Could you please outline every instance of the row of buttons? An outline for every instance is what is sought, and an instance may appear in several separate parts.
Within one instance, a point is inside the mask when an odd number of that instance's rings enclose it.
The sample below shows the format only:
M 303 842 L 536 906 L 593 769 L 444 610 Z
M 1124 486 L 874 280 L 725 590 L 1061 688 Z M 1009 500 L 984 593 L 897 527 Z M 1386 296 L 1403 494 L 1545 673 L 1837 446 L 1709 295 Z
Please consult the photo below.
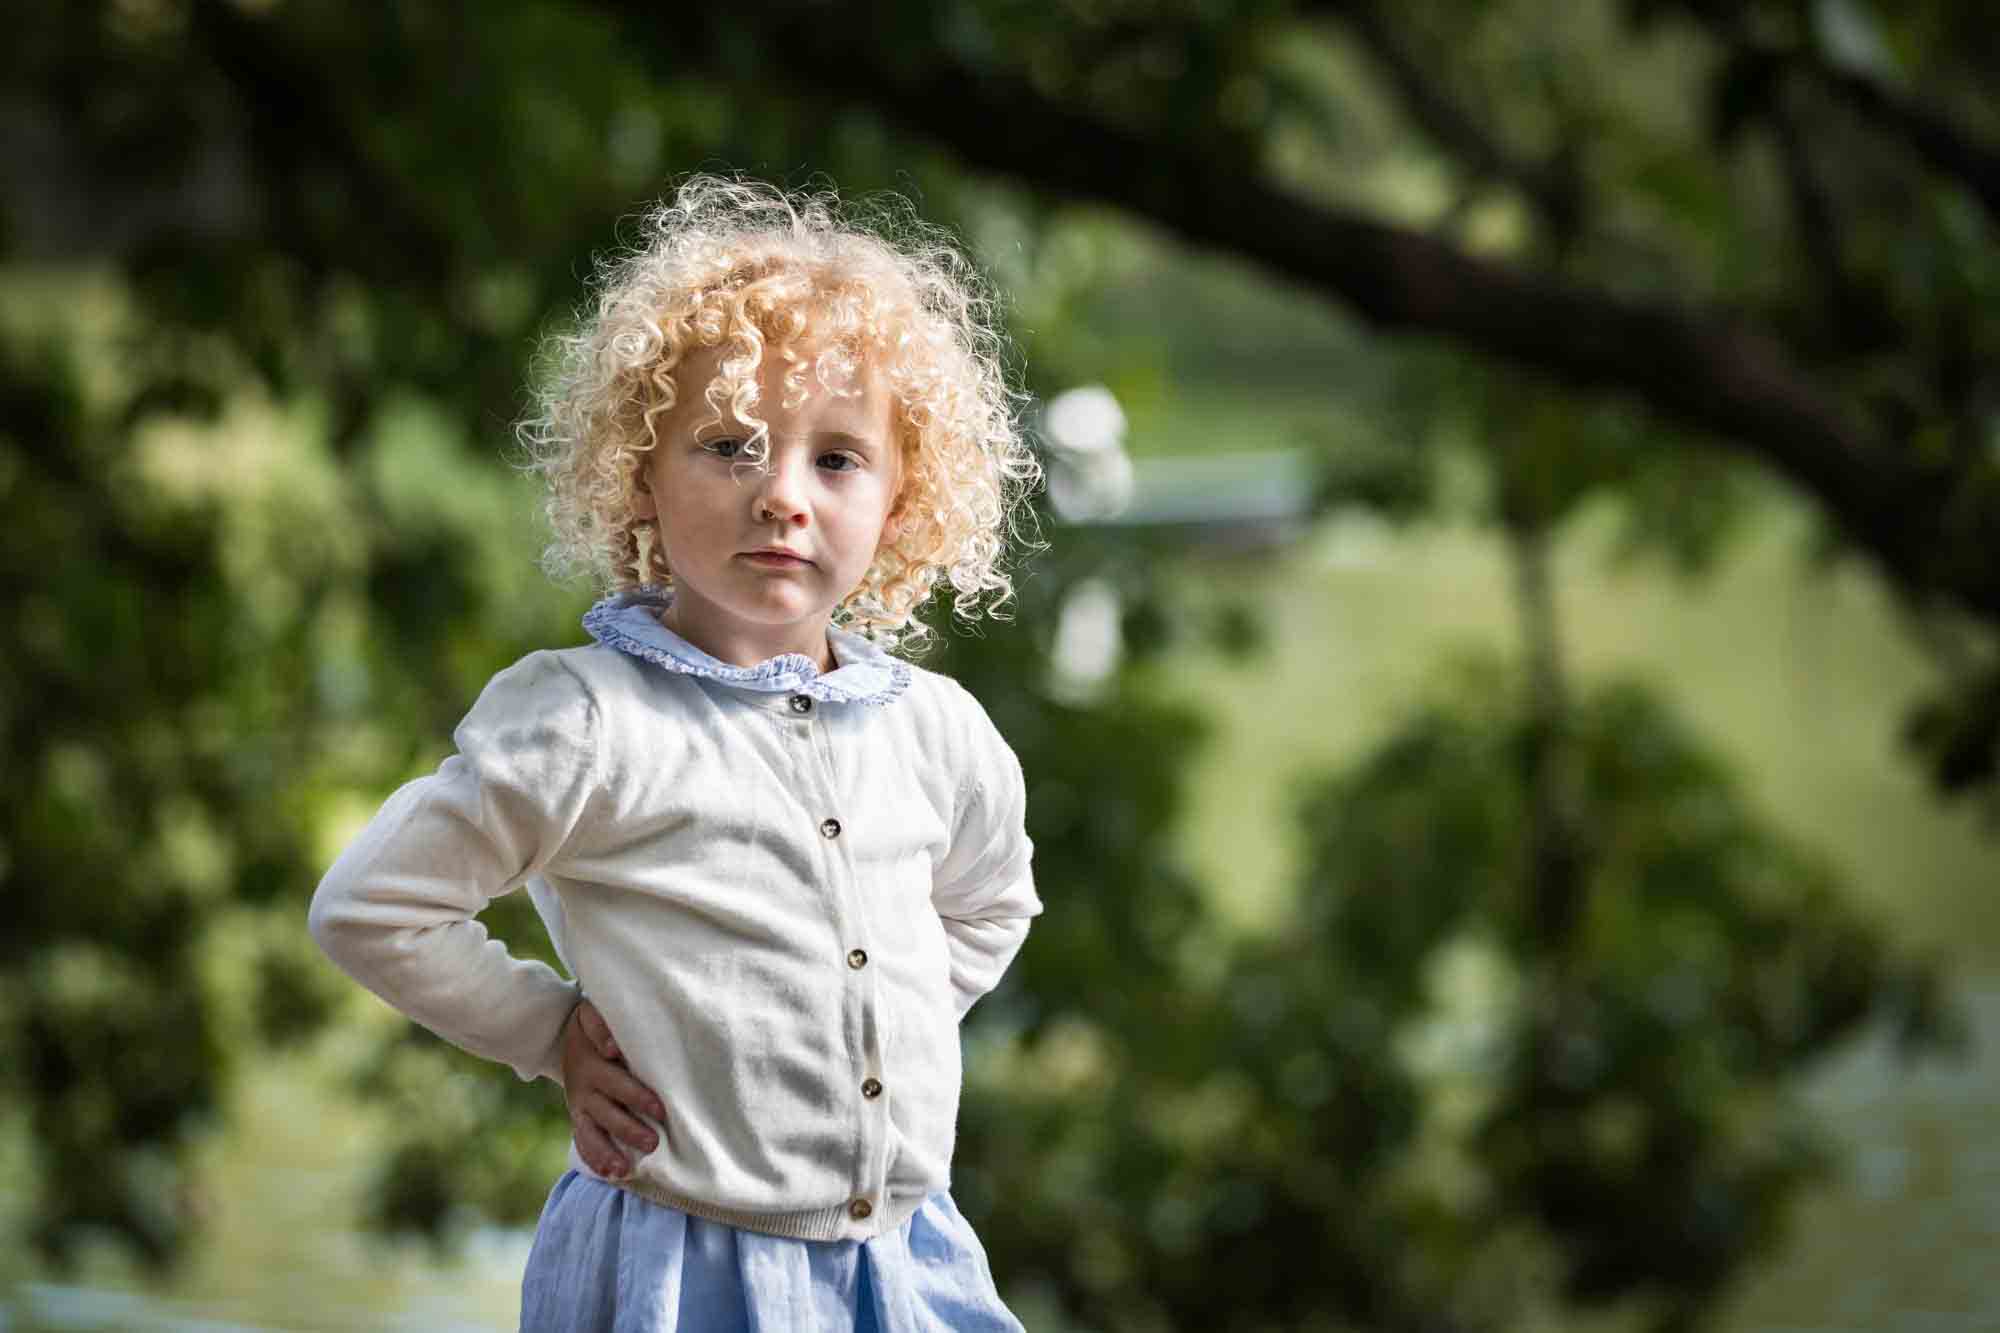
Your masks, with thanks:
M 853 1220 L 862 1221 L 872 1215 L 873 1207 L 869 1200 L 864 1197 L 852 1200 L 848 1210 Z M 864 1098 L 871 1100 L 878 1098 L 885 1088 L 880 1080 L 871 1076 L 862 1081 L 860 1090 Z M 848 962 L 850 968 L 858 970 L 866 965 L 867 953 L 859 948 L 849 951 Z
M 849 1203 L 848 1212 L 855 1221 L 864 1221 L 873 1214 L 873 1204 L 867 1197 L 857 1197 Z M 789 707 L 794 714 L 802 716 L 811 714 L 814 700 L 803 694 L 790 696 Z M 828 817 L 819 824 L 820 835 L 829 840 L 837 838 L 843 830 L 838 819 Z M 861 1092 L 864 1098 L 872 1100 L 878 1098 L 884 1089 L 880 1079 L 869 1077 L 861 1085 Z M 847 954 L 847 963 L 850 969 L 859 970 L 865 967 L 869 957 L 864 949 L 854 948 Z

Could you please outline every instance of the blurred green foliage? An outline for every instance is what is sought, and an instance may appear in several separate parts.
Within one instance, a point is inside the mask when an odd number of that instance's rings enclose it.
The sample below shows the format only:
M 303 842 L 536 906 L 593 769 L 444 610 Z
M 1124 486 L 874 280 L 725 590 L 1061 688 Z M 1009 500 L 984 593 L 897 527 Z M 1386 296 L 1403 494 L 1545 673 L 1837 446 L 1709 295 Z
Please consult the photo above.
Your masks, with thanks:
M 55 1258 L 107 1233 L 166 1263 L 192 1216 L 176 1163 L 247 1059 L 335 1028 L 355 1088 L 394 1109 L 400 1140 L 378 1171 L 377 1221 L 447 1236 L 465 1216 L 531 1219 L 562 1152 L 558 1101 L 384 1017 L 311 953 L 303 902 L 340 840 L 396 782 L 430 767 L 487 675 L 530 648 L 572 642 L 588 589 L 548 587 L 534 570 L 535 499 L 502 462 L 535 334 L 578 299 L 589 258 L 674 171 L 716 165 L 916 193 L 926 215 L 959 228 L 1013 298 L 1029 390 L 1108 379 L 1144 436 L 1225 448 L 1300 443 L 1323 455 L 1321 507 L 1469 508 L 1515 540 L 1528 661 L 1475 673 L 1300 806 L 1313 852 L 1294 912 L 1271 938 L 1235 939 L 1169 850 L 1204 718 L 1154 689 L 1149 671 L 1190 636 L 1253 643 L 1240 609 L 1198 614 L 1160 576 L 1163 535 L 1054 528 L 1011 623 L 947 643 L 932 662 L 978 692 L 1023 758 L 1047 912 L 1003 990 L 974 1011 L 958 1186 L 1003 1277 L 1094 1328 L 1505 1328 L 1565 1303 L 1624 1302 L 1661 1330 L 1692 1327 L 1731 1277 L 1779 1242 L 1785 1205 L 1820 1159 L 1791 1099 L 1801 1070 L 1872 1015 L 1923 1044 L 1945 1031 L 1933 974 L 1852 915 L 1825 869 L 1756 824 L 1723 769 L 1636 687 L 1568 695 L 1560 630 L 1535 575 L 1550 528 L 1594 493 L 1629 497 L 1630 546 L 1699 573 L 1725 546 L 1752 463 L 1776 469 L 1826 505 L 1828 546 L 1873 553 L 1901 586 L 1948 683 L 1911 726 L 1945 789 L 1994 789 L 2000 659 L 1978 591 L 1990 558 L 1996 317 L 1989 104 L 1975 72 L 2000 62 L 1980 6 L 1605 4 L 1011 4 L 746 5 L 682 15 L 614 3 L 487 6 L 91 0 L 22 15 L 0 60 L 10 189 L 0 287 L 0 890 L 14 915 L 0 948 L 0 1083 L 36 1142 L 36 1244 Z M 1386 341 L 1224 266 L 1192 264 L 1150 223 L 1352 300 L 1339 271 L 1291 274 L 1243 216 L 1275 189 L 1331 224 L 1364 209 L 1416 256 L 1437 242 L 1519 272 L 1522 307 L 1491 310 L 1491 331 L 1399 315 L 1435 341 Z M 1527 299 L 1551 283 L 1654 310 L 1709 305 L 1784 352 L 1772 430 L 1719 439 L 1685 403 L 1756 380 L 1768 363 L 1718 361 L 1713 382 L 1659 383 L 1646 349 L 1552 351 Z M 1127 662 L 1095 695 L 1051 686 L 1050 646 L 1068 589 L 1090 577 L 1122 596 Z M 1790 431 L 1798 393 L 1865 431 L 1893 503 L 1878 515 Z M 1016 161 L 1009 146 L 1056 116 L 1076 147 Z M 495 931 L 531 951 L 539 933 L 519 896 L 492 908 Z M 1970 158 L 1945 156 L 1911 117 L 1936 116 Z M 1106 127 L 1134 149 L 1107 170 L 1088 155 Z M 1516 330 L 1527 365 L 1479 360 Z M 1441 311 L 1461 269 L 1430 270 Z
M 1327 779 L 1300 801 L 1312 848 L 1297 908 L 1269 938 L 1232 946 L 1208 920 L 1181 938 L 1192 954 L 1177 983 L 1156 988 L 1139 1023 L 1087 995 L 1030 1043 L 992 1057 L 967 1104 L 959 1190 L 996 1218 L 988 1239 L 998 1272 L 1045 1277 L 1092 1327 L 1506 1327 L 1548 1312 L 1551 1290 L 1582 1303 L 1632 1299 L 1662 1328 L 1688 1327 L 1736 1270 L 1780 1241 L 1784 1200 L 1821 1162 L 1812 1125 L 1791 1096 L 1800 1072 L 1873 1012 L 1893 1018 L 1914 1043 L 1943 1034 L 1927 970 L 1890 956 L 1878 935 L 1842 903 L 1825 868 L 1756 825 L 1724 770 L 1642 688 L 1614 684 L 1581 703 L 1574 724 L 1593 853 L 1588 907 L 1572 937 L 1552 940 L 1525 875 L 1530 814 L 1520 760 L 1529 737 L 1512 671 L 1488 662 L 1409 720 L 1356 770 Z

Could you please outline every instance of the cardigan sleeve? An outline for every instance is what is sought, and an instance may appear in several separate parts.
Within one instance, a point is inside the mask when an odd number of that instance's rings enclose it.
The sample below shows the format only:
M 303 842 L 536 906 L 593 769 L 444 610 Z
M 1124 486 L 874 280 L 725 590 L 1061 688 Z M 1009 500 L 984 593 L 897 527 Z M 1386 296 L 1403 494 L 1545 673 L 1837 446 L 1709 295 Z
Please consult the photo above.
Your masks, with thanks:
M 414 1020 L 471 1053 L 511 1065 L 524 1081 L 543 1075 L 560 1081 L 559 1033 L 579 997 L 578 987 L 541 962 L 513 958 L 474 916 L 494 897 L 518 887 L 561 853 L 598 785 L 600 729 L 596 704 L 584 685 L 553 653 L 533 654 L 495 676 L 455 732 L 456 751 L 435 773 L 399 788 L 329 869 L 313 896 L 308 926 L 321 949 L 354 979 Z
M 1032 845 L 1025 830 L 1025 783 L 1019 761 L 975 699 L 953 687 L 967 718 L 961 753 L 969 767 L 959 782 L 950 846 L 934 874 L 932 900 L 946 932 L 952 985 L 960 1018 L 997 983 L 1024 942 L 1031 918 L 1042 911 L 1031 871 Z

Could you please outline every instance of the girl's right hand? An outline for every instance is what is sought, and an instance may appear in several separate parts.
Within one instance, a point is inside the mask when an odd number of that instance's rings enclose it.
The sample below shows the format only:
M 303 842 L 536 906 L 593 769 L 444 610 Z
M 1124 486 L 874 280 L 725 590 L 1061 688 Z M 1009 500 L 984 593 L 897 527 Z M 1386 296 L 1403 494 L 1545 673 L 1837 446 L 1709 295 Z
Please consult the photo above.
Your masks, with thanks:
M 631 1166 L 618 1145 L 623 1143 L 641 1157 L 659 1146 L 656 1133 L 636 1117 L 641 1113 L 663 1123 L 667 1112 L 653 1091 L 631 1074 L 605 1020 L 593 1004 L 586 999 L 577 1005 L 563 1029 L 561 1062 L 565 1095 L 575 1143 L 584 1162 L 603 1178 L 622 1178 Z

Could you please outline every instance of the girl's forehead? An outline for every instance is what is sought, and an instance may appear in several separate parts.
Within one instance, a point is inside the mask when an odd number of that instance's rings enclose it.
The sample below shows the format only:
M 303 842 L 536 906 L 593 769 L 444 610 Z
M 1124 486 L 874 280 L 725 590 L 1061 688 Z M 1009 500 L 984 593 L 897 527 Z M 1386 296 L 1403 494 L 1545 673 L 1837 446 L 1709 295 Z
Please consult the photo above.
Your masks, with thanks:
M 817 429 L 865 435 L 896 428 L 901 418 L 898 401 L 877 359 L 852 353 L 837 345 L 797 340 L 764 346 L 755 373 L 758 400 L 751 412 L 771 425 L 770 417 L 809 410 Z M 706 347 L 687 355 L 675 372 L 682 408 L 715 408 L 725 419 L 737 416 L 734 393 L 711 397 L 708 391 L 719 380 L 742 372 L 732 348 Z
M 699 348 L 684 355 L 672 374 L 683 390 L 702 388 L 718 378 L 756 380 L 763 391 L 776 392 L 782 388 L 816 397 L 847 398 L 885 391 L 890 382 L 886 354 L 878 347 L 845 340 L 822 340 L 807 337 L 766 343 L 757 352 L 753 371 L 750 366 L 750 354 L 727 344 Z
M 844 335 L 823 335 L 809 327 L 802 335 L 786 337 L 764 329 L 756 352 L 747 351 L 742 344 L 725 338 L 721 343 L 700 345 L 684 352 L 674 372 L 677 378 L 684 376 L 710 378 L 726 372 L 734 372 L 755 358 L 758 376 L 782 375 L 799 369 L 836 378 L 881 371 L 888 358 L 887 350 L 874 340 Z

